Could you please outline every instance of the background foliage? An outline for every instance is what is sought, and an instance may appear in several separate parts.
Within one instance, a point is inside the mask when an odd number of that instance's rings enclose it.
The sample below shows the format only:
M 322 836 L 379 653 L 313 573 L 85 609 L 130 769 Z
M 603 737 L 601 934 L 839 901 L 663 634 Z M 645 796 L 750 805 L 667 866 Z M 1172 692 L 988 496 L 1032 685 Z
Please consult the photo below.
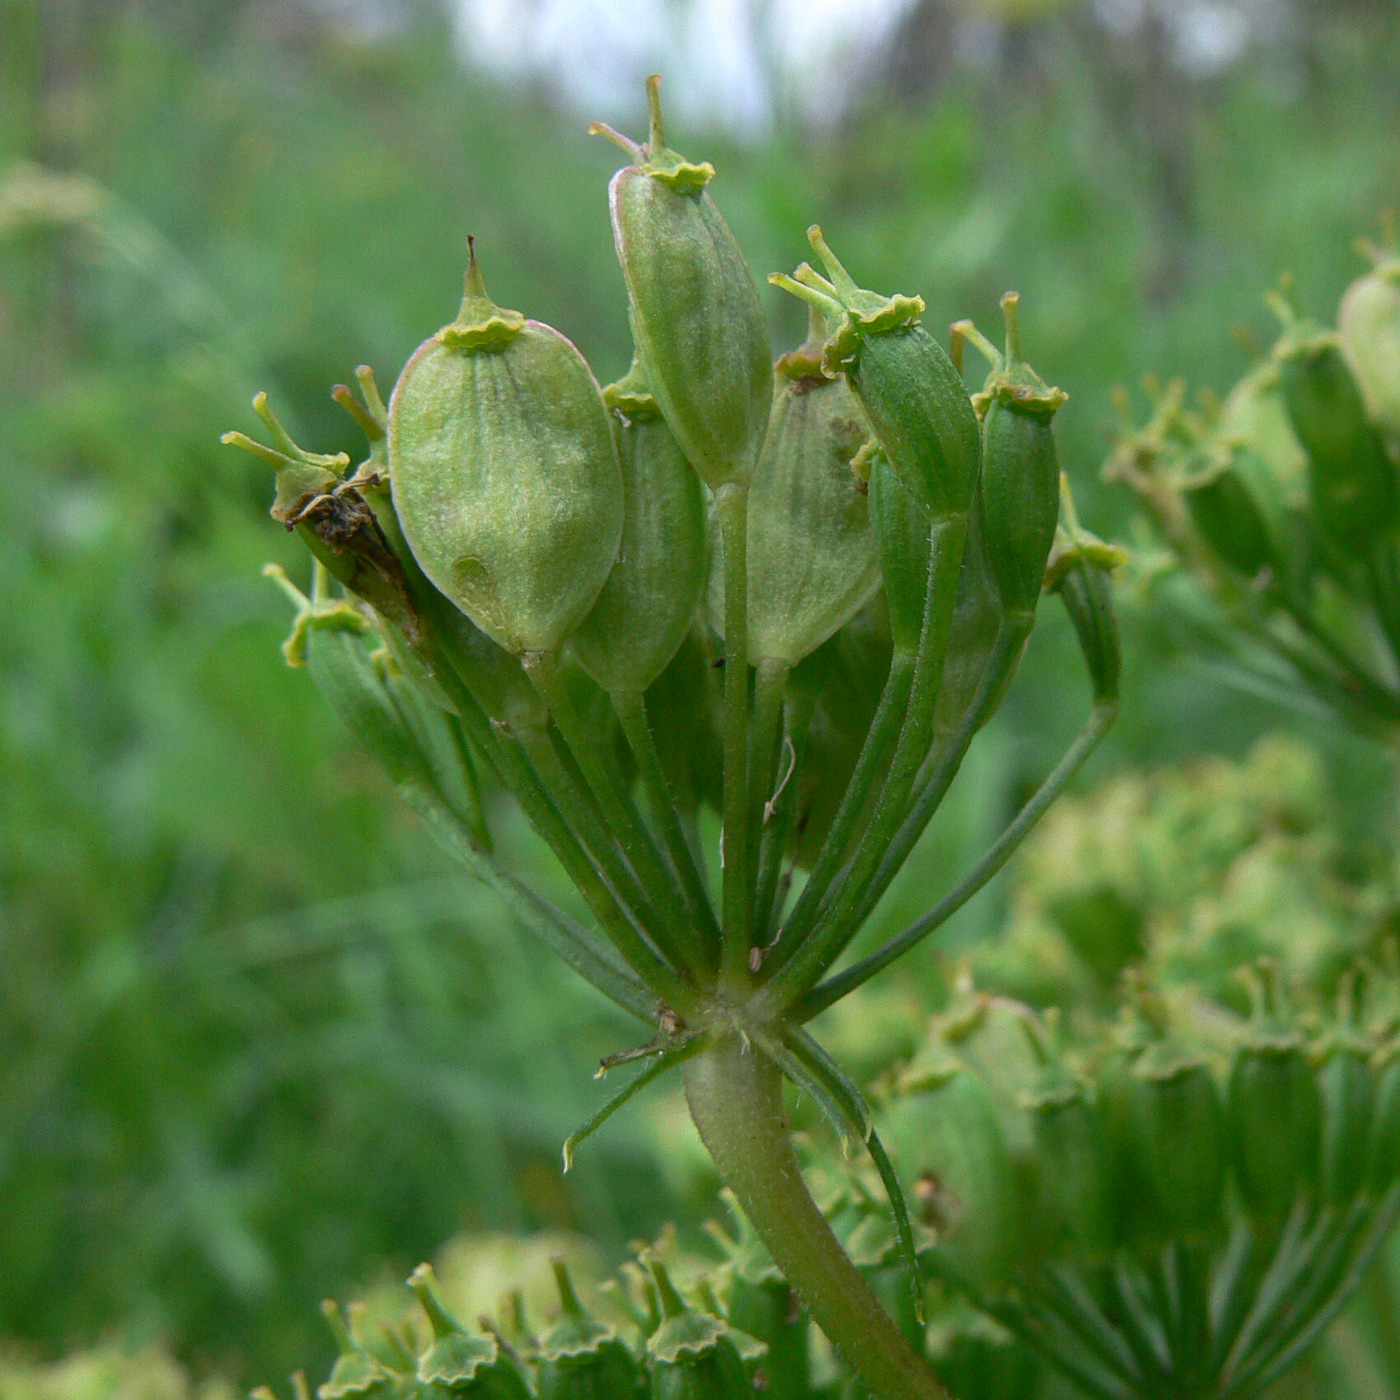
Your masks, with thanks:
M 709 1180 L 665 1102 L 609 1128 L 561 1181 L 557 1145 L 596 1101 L 589 1070 L 618 1039 L 612 1012 L 522 941 L 487 896 L 455 879 L 276 649 L 288 619 L 257 567 L 302 561 L 266 518 L 270 483 L 216 441 L 225 426 L 252 427 L 247 397 L 264 386 L 295 433 L 325 451 L 356 444 L 325 390 L 366 360 L 386 379 L 455 305 L 468 230 L 477 235 L 495 295 L 573 336 L 604 379 L 622 372 L 630 349 L 602 191 L 615 156 L 543 92 L 499 86 L 461 62 L 445 13 L 407 4 L 381 33 L 303 4 L 0 0 L 0 969 L 0 1331 L 50 1354 L 109 1332 L 166 1337 L 195 1369 L 261 1379 L 321 1351 L 314 1302 L 379 1268 L 400 1271 L 460 1228 L 583 1229 L 610 1250 L 703 1207 Z M 1350 247 L 1400 195 L 1400 27 L 1389 3 L 1285 7 L 1284 39 L 1205 79 L 1170 62 L 1166 5 L 1128 31 L 1077 5 L 997 12 L 998 52 L 972 66 L 947 61 L 950 5 L 918 4 L 839 126 L 817 135 L 789 122 L 756 146 L 711 131 L 671 133 L 720 167 L 716 192 L 758 271 L 790 266 L 819 217 L 865 280 L 924 293 L 933 325 L 967 314 L 994 324 L 997 294 L 1016 285 L 1033 358 L 1072 395 L 1060 442 L 1088 523 L 1126 537 L 1132 505 L 1096 483 L 1113 388 L 1152 370 L 1223 388 L 1245 363 L 1230 326 L 1268 328 L 1257 294 L 1285 267 L 1320 311 L 1360 267 Z M 966 862 L 1076 728 L 1085 699 L 1056 615 L 922 854 L 889 899 L 890 923 Z M 1231 693 L 1173 649 L 1162 624 L 1130 608 L 1126 717 L 1089 777 L 1207 753 L 1242 754 L 1267 727 L 1309 722 Z M 1378 749 L 1314 732 L 1324 758 L 1329 859 L 1353 882 L 1389 848 L 1388 767 Z M 943 976 L 925 956 L 885 980 L 879 1024 L 863 998 L 836 1033 L 856 1058 L 940 999 Z M 979 899 L 948 931 L 968 947 L 1004 923 L 1002 889 Z M 1020 938 L 1054 901 L 1018 896 Z M 796 341 L 796 311 L 773 298 L 774 324 Z

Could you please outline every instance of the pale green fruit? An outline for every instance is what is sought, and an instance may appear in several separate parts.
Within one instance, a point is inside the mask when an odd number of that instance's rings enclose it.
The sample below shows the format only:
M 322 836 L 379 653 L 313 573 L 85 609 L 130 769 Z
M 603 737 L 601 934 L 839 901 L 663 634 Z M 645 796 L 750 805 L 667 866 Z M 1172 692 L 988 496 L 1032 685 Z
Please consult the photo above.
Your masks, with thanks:
M 1351 284 L 1343 296 L 1338 312 L 1338 330 L 1342 354 L 1360 388 L 1368 417 L 1385 431 L 1400 436 L 1400 259 L 1384 261 L 1366 275 Z
M 793 666 L 841 628 L 868 602 L 880 585 L 879 563 L 860 457 L 870 432 L 865 417 L 846 380 L 790 373 L 780 361 L 773 409 L 762 455 L 750 486 L 748 518 L 748 648 L 752 661 L 771 660 Z M 716 561 L 711 571 L 710 606 L 718 631 L 723 617 L 722 551 L 715 531 Z
M 393 499 L 404 534 L 427 578 L 496 642 L 514 653 L 555 650 L 567 639 L 592 608 L 618 555 L 624 512 L 622 477 L 601 391 L 581 353 L 556 330 L 491 304 L 473 257 L 459 318 L 421 346 L 403 371 L 390 404 L 389 445 Z
M 1307 456 L 1291 425 L 1280 385 L 1279 364 L 1268 358 L 1249 371 L 1232 389 L 1224 401 L 1218 429 L 1222 438 L 1249 446 L 1268 471 L 1267 480 L 1251 480 L 1268 515 L 1285 508 L 1302 510 L 1308 503 Z
M 573 653 L 590 676 L 609 694 L 645 691 L 670 663 L 693 621 L 707 575 L 704 490 L 649 392 L 636 363 L 626 379 L 605 389 L 605 398 L 614 413 L 625 500 L 625 516 L 620 554 L 592 610 L 572 638 Z
M 687 162 L 665 144 L 657 88 L 659 78 L 648 82 L 651 117 L 650 139 L 645 147 L 617 138 L 637 159 L 615 175 L 608 190 L 615 243 L 629 298 L 629 319 L 659 407 L 695 469 L 710 487 L 746 481 L 754 469 L 768 415 L 772 390 L 768 328 L 755 280 L 738 244 L 705 186 L 715 174 L 712 165 Z

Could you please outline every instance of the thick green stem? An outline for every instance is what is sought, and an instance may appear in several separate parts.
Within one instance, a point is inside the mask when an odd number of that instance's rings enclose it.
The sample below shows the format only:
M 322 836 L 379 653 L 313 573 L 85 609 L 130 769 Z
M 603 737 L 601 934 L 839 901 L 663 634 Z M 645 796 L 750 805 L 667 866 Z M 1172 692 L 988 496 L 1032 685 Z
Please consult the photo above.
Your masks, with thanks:
M 727 1033 L 686 1065 L 685 1078 L 687 1098 L 693 1119 L 720 1172 L 781 1271 L 840 1354 L 879 1400 L 946 1400 L 946 1392 L 926 1363 L 915 1353 L 841 1247 L 807 1189 L 791 1145 L 778 1070 L 767 1057 L 733 1033 Z
M 724 551 L 725 615 L 725 693 L 722 861 L 722 972 L 725 982 L 737 990 L 750 986 L 751 890 L 748 875 L 748 761 L 747 532 L 747 486 L 730 482 L 715 491 Z

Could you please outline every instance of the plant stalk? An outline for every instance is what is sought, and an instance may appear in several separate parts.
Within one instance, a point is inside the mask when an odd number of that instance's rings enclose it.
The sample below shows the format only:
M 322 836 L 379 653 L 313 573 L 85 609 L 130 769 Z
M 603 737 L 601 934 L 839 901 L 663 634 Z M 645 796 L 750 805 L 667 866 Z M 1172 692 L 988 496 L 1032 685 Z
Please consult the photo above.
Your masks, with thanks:
M 718 1169 L 776 1263 L 834 1346 L 878 1400 L 947 1400 L 947 1392 L 924 1360 L 913 1350 L 843 1250 L 808 1191 L 792 1148 L 782 1097 L 781 1076 L 772 1062 L 736 1032 L 727 1032 L 685 1067 L 686 1094 L 693 1120 Z
M 749 693 L 747 631 L 747 486 L 730 482 L 716 490 L 715 497 L 721 527 L 724 555 L 725 616 L 724 752 L 722 854 L 722 978 L 731 988 L 744 989 L 752 983 L 749 962 L 751 942 L 751 891 L 748 873 L 748 705 Z

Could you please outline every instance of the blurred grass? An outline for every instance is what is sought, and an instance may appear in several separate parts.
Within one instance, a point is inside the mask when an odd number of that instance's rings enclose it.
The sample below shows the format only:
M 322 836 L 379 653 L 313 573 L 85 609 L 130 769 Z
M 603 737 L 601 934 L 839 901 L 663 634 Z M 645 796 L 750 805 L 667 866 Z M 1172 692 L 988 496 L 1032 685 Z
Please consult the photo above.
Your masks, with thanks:
M 325 391 L 367 360 L 388 384 L 414 345 L 455 309 L 468 230 L 474 233 L 496 298 L 564 329 L 605 379 L 625 369 L 630 346 L 603 191 L 617 154 L 537 94 L 503 89 L 461 67 L 445 20 L 428 6 L 383 40 L 356 38 L 295 4 L 152 7 L 0 0 L 0 826 L 0 1331 L 55 1348 L 119 1325 L 171 1336 L 184 1356 L 253 1379 L 279 1374 L 320 1349 L 313 1304 L 380 1258 L 411 1265 L 459 1227 L 582 1227 L 614 1249 L 676 1211 L 640 1125 L 609 1128 L 565 1184 L 555 1171 L 558 1142 L 596 1100 L 588 1070 L 629 1033 L 593 996 L 522 943 L 485 894 L 459 884 L 277 649 L 288 618 L 257 570 L 265 558 L 305 566 L 265 515 L 271 484 L 216 440 L 226 426 L 253 427 L 247 397 L 261 387 L 310 447 L 359 447 Z M 1228 329 L 1237 320 L 1270 335 L 1258 294 L 1286 266 L 1321 311 L 1358 268 L 1350 244 L 1400 195 L 1400 45 L 1388 6 L 1318 13 L 1306 63 L 1248 62 L 1207 83 L 1176 83 L 1186 214 L 1164 219 L 1160 169 L 1120 114 L 1132 84 L 1096 58 L 1077 6 L 1032 27 L 1034 63 L 998 73 L 955 71 L 925 107 L 900 106 L 878 87 L 840 129 L 820 138 L 787 129 L 761 148 L 679 129 L 673 140 L 719 165 L 715 192 L 760 274 L 798 262 L 815 218 L 859 279 L 925 294 L 934 326 L 971 313 L 992 331 L 998 294 L 1018 287 L 1029 353 L 1073 398 L 1061 419 L 1063 454 L 1088 521 L 1103 534 L 1125 529 L 1129 504 L 1097 485 L 1111 387 L 1153 369 L 1223 388 L 1244 363 Z M 946 882 L 1002 821 L 1076 728 L 1085 696 L 1067 630 L 1052 612 L 1033 645 L 1023 678 L 894 904 Z M 1214 749 L 1238 753 L 1277 715 L 1175 658 L 1159 625 L 1135 619 L 1125 720 L 1097 770 Z M 990 894 L 962 915 L 962 940 L 995 927 L 1002 896 Z M 779 340 L 800 337 L 798 308 L 773 295 Z M 914 990 L 931 977 L 926 961 L 898 975 Z M 1367 757 L 1332 744 L 1357 773 Z

